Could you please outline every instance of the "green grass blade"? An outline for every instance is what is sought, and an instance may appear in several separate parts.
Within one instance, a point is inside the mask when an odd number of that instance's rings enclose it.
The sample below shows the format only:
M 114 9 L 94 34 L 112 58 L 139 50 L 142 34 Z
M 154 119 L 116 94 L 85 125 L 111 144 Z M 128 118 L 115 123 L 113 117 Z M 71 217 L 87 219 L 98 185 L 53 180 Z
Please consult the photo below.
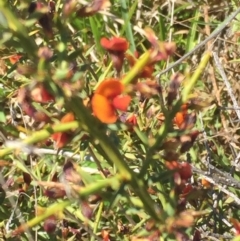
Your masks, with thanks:
M 199 10 L 198 8 L 196 11 L 195 9 L 195 12 L 190 29 L 188 35 L 186 46 L 186 53 L 193 49 L 194 48 L 196 44 L 195 43 L 198 32 L 198 21 L 201 15 L 200 11 Z
M 129 6 L 129 1 L 127 0 L 119 0 L 119 2 L 121 6 L 122 17 L 124 21 L 126 30 L 126 36 L 130 43 L 130 50 L 133 54 L 135 52 L 136 48 L 135 44 L 134 37 L 132 30 L 132 24 L 130 22 L 131 16 L 129 10 L 128 12 Z M 132 7 L 132 9 L 136 8 L 137 6 L 137 1 L 135 1 Z

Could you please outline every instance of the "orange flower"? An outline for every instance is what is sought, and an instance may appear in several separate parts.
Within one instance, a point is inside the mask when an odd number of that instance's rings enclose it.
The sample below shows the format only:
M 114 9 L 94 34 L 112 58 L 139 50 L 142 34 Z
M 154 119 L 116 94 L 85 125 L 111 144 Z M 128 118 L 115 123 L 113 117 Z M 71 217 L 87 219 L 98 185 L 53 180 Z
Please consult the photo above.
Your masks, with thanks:
M 136 114 L 131 114 L 127 117 L 126 122 L 126 123 L 132 125 L 132 126 L 136 126 L 137 124 L 137 118 Z
M 196 116 L 195 112 L 189 113 L 188 114 L 188 109 L 189 105 L 187 104 L 183 104 L 181 108 L 181 111 L 176 113 L 174 120 L 174 122 L 178 127 L 179 129 L 183 130 L 188 129 L 192 129 L 194 126 L 196 122 Z
M 116 69 L 118 73 L 120 72 L 123 64 L 124 56 L 124 55 L 127 50 L 129 46 L 129 45 L 128 41 L 124 38 L 120 37 L 113 37 L 109 39 L 108 39 L 104 37 L 100 41 L 101 46 L 106 50 L 108 51 L 110 55 L 113 62 L 113 64 Z
M 201 181 L 202 186 L 204 186 L 206 188 L 210 188 L 211 187 L 211 183 L 207 180 L 204 178 L 202 178 Z
M 103 37 L 100 41 L 101 46 L 105 49 L 112 52 L 112 51 L 117 52 L 126 52 L 129 46 L 129 44 L 125 38 L 119 37 L 113 37 L 109 39 Z
M 189 180 L 187 179 L 191 178 L 192 174 L 192 169 L 190 164 L 186 162 L 183 162 L 181 163 L 177 161 L 166 161 L 165 164 L 166 167 L 170 170 L 176 171 L 180 176 L 182 180 Z
M 117 110 L 126 111 L 128 107 L 131 100 L 131 97 L 127 95 L 122 95 L 122 94 L 124 90 L 124 86 L 119 80 L 115 79 L 107 79 L 109 80 L 104 80 L 98 87 L 93 96 L 91 102 L 94 115 L 101 121 L 108 124 L 116 122 L 118 117 L 116 111 Z
M 181 129 L 181 128 L 183 125 L 185 121 L 187 113 L 183 112 L 177 112 L 175 116 L 175 117 L 174 121 L 177 126 Z
M 13 55 L 9 57 L 9 62 L 10 60 L 11 64 L 14 64 L 19 61 L 19 59 L 23 56 L 16 54 L 14 55 Z
M 55 142 L 55 144 L 57 148 L 61 148 L 65 146 L 69 141 L 71 137 L 71 134 L 66 132 L 61 133 L 61 132 L 57 133 L 54 133 L 52 136 L 52 138 Z M 62 117 L 61 122 L 62 123 L 67 123 L 75 120 L 74 114 L 72 113 L 67 113 L 66 115 Z

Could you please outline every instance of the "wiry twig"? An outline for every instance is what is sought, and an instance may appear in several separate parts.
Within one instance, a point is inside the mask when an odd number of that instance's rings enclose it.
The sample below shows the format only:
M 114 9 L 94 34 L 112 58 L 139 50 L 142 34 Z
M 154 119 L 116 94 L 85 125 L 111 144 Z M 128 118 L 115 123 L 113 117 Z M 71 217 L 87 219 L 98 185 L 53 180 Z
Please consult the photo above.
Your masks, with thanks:
M 240 205 L 240 199 L 235 195 L 231 192 L 226 189 L 223 185 L 227 185 L 229 184 L 229 186 L 239 188 L 240 190 L 240 183 L 231 177 L 230 176 L 228 181 L 224 175 L 224 177 L 216 175 L 210 176 L 208 172 L 204 172 L 201 170 L 197 168 L 192 165 L 192 169 L 194 173 L 200 174 L 203 178 L 214 185 L 218 187 L 219 190 L 231 197 L 232 197 L 236 204 Z M 229 180 L 231 180 L 230 183 L 229 182 Z
M 237 107 L 228 107 L 218 106 L 219 109 L 224 110 L 240 110 L 240 107 L 236 108 Z
M 208 169 L 207 173 L 197 168 L 192 165 L 192 169 L 195 173 L 199 174 L 208 181 L 216 186 L 223 192 L 228 195 L 232 197 L 237 204 L 240 205 L 240 199 L 235 195 L 226 189 L 226 186 L 228 186 L 240 189 L 240 185 L 239 181 L 235 180 L 230 174 L 223 172 L 211 164 L 209 161 L 211 157 L 210 156 L 211 152 L 206 140 L 207 140 L 207 135 L 205 131 L 202 119 L 202 116 L 200 112 L 200 120 L 202 127 L 205 141 L 204 141 L 208 155 L 207 161 L 204 163 Z
M 235 160 L 231 162 L 231 166 L 232 165 L 237 168 L 240 169 L 240 164 L 238 163 L 240 158 L 240 152 L 239 152 L 235 159 L 233 159 Z
M 218 56 L 216 52 L 213 52 L 213 55 L 216 66 L 224 82 L 227 89 L 227 91 L 233 103 L 233 105 L 234 107 L 239 120 L 240 120 L 240 110 L 238 109 L 239 107 L 236 99 L 234 95 L 230 84 L 225 73 L 223 68 L 221 64 Z
M 181 63 L 190 56 L 197 50 L 205 45 L 206 43 L 214 38 L 222 32 L 226 27 L 240 12 L 240 8 L 236 8 L 238 9 L 234 12 L 227 18 L 222 22 L 220 26 L 215 29 L 206 39 L 201 42 L 194 48 L 186 54 L 183 56 L 178 60 L 172 64 L 167 68 L 159 73 L 157 76 L 160 77 L 165 73 L 166 73 L 170 70 L 176 66 Z
M 7 223 L 6 224 L 6 230 L 7 234 L 9 234 L 11 230 L 10 231 L 10 226 L 14 216 L 16 213 L 19 220 L 19 222 L 23 225 L 25 223 L 25 219 L 24 221 L 23 216 L 21 210 L 20 211 L 18 204 L 19 206 L 19 201 L 20 193 L 17 198 L 17 201 L 15 202 L 14 198 L 11 196 L 8 197 L 10 203 L 12 207 L 12 211 Z M 27 228 L 26 233 L 30 241 L 34 241 L 34 240 L 31 234 L 29 228 L 28 230 Z M 1 172 L 0 175 L 0 182 L 2 186 L 5 182 L 4 178 Z

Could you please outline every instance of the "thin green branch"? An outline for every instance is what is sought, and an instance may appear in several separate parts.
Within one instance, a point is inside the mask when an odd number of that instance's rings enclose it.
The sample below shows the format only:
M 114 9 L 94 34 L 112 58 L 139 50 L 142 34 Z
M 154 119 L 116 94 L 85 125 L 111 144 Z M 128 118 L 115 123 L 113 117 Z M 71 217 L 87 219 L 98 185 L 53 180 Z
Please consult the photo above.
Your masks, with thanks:
M 150 147 L 147 153 L 145 162 L 144 163 L 139 174 L 139 177 L 142 178 L 145 174 L 148 168 L 151 164 L 153 160 L 152 155 L 154 154 L 156 150 L 160 148 L 169 132 L 169 129 L 172 124 L 171 124 L 174 117 L 179 110 L 182 104 L 184 103 L 188 100 L 190 92 L 191 92 L 196 82 L 199 78 L 203 72 L 204 69 L 208 63 L 209 60 L 211 56 L 211 55 L 209 51 L 204 54 L 204 55 L 198 67 L 184 88 L 182 92 L 182 97 L 178 100 L 169 113 L 166 113 L 165 120 L 164 124 L 163 124 L 159 130 L 155 139 L 155 143 Z
M 99 126 L 99 122 L 93 117 L 89 111 L 83 104 L 81 99 L 77 97 L 72 97 L 70 100 L 66 98 L 66 103 L 67 107 L 73 111 L 82 124 L 82 128 L 88 132 L 92 137 L 96 138 L 96 140 L 99 144 L 107 157 L 117 168 L 120 174 L 122 180 L 130 183 L 135 193 L 139 196 L 143 203 L 146 211 L 155 219 L 158 220 L 159 218 L 156 212 L 153 201 L 146 190 L 143 180 L 137 178 L 133 172 L 128 166 L 118 149 L 111 141 L 105 133 Z
M 50 137 L 53 133 L 69 131 L 70 130 L 78 128 L 80 126 L 79 122 L 75 121 L 67 123 L 60 123 L 51 127 L 50 126 L 45 129 L 40 131 L 34 132 L 32 136 L 27 137 L 26 139 L 22 141 L 22 147 L 29 145 L 31 145 L 45 140 Z M 9 154 L 15 150 L 16 149 L 21 148 L 21 144 L 20 142 L 18 146 L 14 145 L 9 147 L 3 148 L 5 149 L 0 150 L 0 157 L 4 157 L 4 156 Z
M 150 59 L 151 55 L 151 53 L 152 52 L 148 51 L 146 52 L 142 55 L 142 56 L 131 69 L 126 76 L 122 79 L 122 83 L 125 85 L 129 84 L 143 69 L 148 63 Z
M 94 226 L 93 230 L 94 234 L 97 234 L 97 232 L 99 225 L 102 215 L 104 203 L 102 202 L 101 202 L 98 208 L 98 210 L 94 224 Z M 92 236 L 90 241 L 94 241 L 95 239 L 96 238 Z
M 19 227 L 10 234 L 10 237 L 15 235 L 21 233 L 25 232 L 26 230 L 35 226 L 39 224 L 43 221 L 47 219 L 48 218 L 53 215 L 60 214 L 65 208 L 71 204 L 71 202 L 69 201 L 63 201 L 59 203 L 56 203 L 47 208 L 41 215 L 35 217 Z

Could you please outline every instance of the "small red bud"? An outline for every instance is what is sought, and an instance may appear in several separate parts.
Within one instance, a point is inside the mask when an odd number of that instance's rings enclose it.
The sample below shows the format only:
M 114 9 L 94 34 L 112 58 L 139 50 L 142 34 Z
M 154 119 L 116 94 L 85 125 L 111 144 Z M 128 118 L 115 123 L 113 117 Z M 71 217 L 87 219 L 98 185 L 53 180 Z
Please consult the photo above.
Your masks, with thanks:
M 52 216 L 50 217 L 44 221 L 44 227 L 43 225 L 44 230 L 48 233 L 53 233 L 55 231 L 56 227 L 56 221 L 55 217 Z

